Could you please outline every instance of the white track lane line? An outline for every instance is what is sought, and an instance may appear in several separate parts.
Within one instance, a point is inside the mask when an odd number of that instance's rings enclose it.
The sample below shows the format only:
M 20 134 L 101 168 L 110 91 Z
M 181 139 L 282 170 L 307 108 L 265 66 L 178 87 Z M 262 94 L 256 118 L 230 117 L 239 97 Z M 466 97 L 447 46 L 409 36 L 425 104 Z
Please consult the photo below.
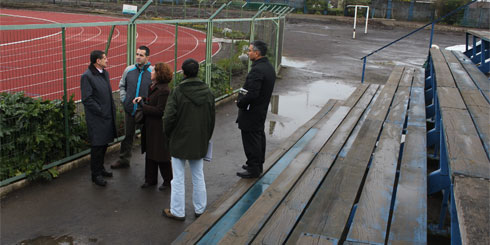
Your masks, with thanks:
M 34 65 L 20 67 L 20 66 L 16 68 L 8 68 L 10 69 L 0 71 L 0 75 L 3 72 L 9 72 L 13 70 L 14 70 L 37 67 L 46 65 L 47 64 L 53 64 L 58 62 L 60 61 L 52 61 L 54 62 L 42 63 Z M 56 53 L 48 55 L 41 57 L 36 57 L 28 59 L 24 59 L 19 61 L 16 60 L 15 62 L 23 62 L 31 60 L 42 59 L 40 58 L 45 59 L 48 57 L 54 56 L 58 56 L 58 57 L 62 55 L 62 52 L 58 53 Z M 97 46 L 107 42 L 106 40 L 104 41 L 100 41 L 100 42 L 89 46 L 85 46 L 81 48 L 70 50 L 67 53 L 67 54 Z M 83 40 L 80 42 L 74 43 L 68 46 L 80 45 L 78 44 L 82 43 L 87 42 L 101 35 L 102 31 L 99 27 L 99 33 L 95 36 L 92 37 L 88 39 Z M 86 56 L 85 53 L 84 55 L 76 56 L 72 56 L 71 58 L 67 59 L 67 61 L 71 61 L 71 60 Z M 112 37 L 115 39 L 119 37 L 120 33 L 120 31 L 116 29 L 117 33 L 115 37 Z M 118 48 L 122 46 L 125 46 L 125 44 L 122 44 L 114 48 Z M 4 64 L 1 61 L 0 64 Z
M 61 78 L 59 79 L 55 79 L 39 83 L 13 88 L 4 91 L 10 91 L 22 88 L 32 87 L 38 85 L 48 84 L 49 83 L 61 80 Z M 197 49 L 198 44 L 198 40 L 196 36 L 195 35 L 188 32 L 182 31 L 185 33 L 190 35 L 197 41 L 197 45 L 192 49 L 192 51 L 185 53 L 185 54 L 178 57 L 179 58 L 183 57 L 190 54 L 191 53 L 196 49 Z M 39 97 L 43 96 L 47 96 L 59 93 L 62 93 L 62 91 L 56 91 L 58 92 L 54 92 L 37 96 Z M 174 46 L 176 44 L 172 44 L 171 46 L 161 51 L 156 53 L 157 54 L 163 53 Z M 111 69 L 115 69 L 117 67 L 122 66 L 127 64 L 123 63 L 122 64 L 111 66 Z M 184 27 L 182 27 L 183 29 L 187 29 L 192 31 L 193 32 L 201 32 L 190 28 Z M 119 80 L 122 75 L 120 76 L 114 77 L 109 80 L 115 80 Z M 75 75 L 67 77 L 67 79 L 70 79 L 74 77 L 79 77 L 79 75 Z M 77 65 L 69 67 L 67 68 L 71 68 L 85 65 L 87 64 L 80 64 L 82 65 Z M 68 91 L 72 90 L 77 89 L 80 87 L 79 86 L 72 88 L 68 89 Z M 175 37 L 175 36 L 174 32 L 173 34 L 168 30 L 163 30 L 169 33 L 173 36 Z M 221 48 L 221 46 L 218 42 L 219 46 L 218 50 L 213 56 L 218 53 Z M 114 57 L 122 56 L 127 54 L 121 54 L 123 55 L 118 55 Z M 174 59 L 169 60 L 173 62 Z M 154 43 L 155 39 L 154 40 L 152 43 Z M 49 73 L 47 72 L 42 72 L 45 73 Z M 145 28 L 143 29 L 147 29 L 149 28 Z M 57 70 L 61 70 L 63 69 L 59 69 Z
M 27 85 L 19 86 L 14 88 L 10 88 L 5 90 L 0 90 L 3 91 L 11 91 L 25 88 L 32 87 L 40 85 L 44 85 L 61 80 L 63 79 L 61 78 L 56 78 L 58 79 L 54 79 L 38 83 L 35 83 Z M 46 74 L 54 72 L 62 72 L 62 67 L 61 69 L 57 69 L 48 71 L 41 72 L 33 74 L 30 74 L 26 76 L 10 78 L 11 79 L 3 79 L 1 82 L 17 79 L 29 77 Z M 73 68 L 79 67 L 82 66 L 86 66 L 86 64 L 80 64 L 76 65 L 67 67 L 67 70 Z M 113 57 L 109 56 L 110 59 L 115 59 L 115 57 L 125 56 L 127 54 L 126 53 L 114 56 Z M 78 75 L 74 75 L 70 76 L 67 77 L 67 80 L 72 78 L 75 77 L 79 77 L 80 75 L 79 73 Z M 122 64 L 111 66 L 111 68 L 120 67 L 118 66 L 126 65 L 126 63 L 122 63 Z M 42 96 L 56 93 L 60 93 L 59 92 L 55 92 L 53 93 L 47 94 L 43 94 Z M 121 45 L 117 47 L 119 47 L 126 45 L 127 44 L 123 44 Z M 54 63 L 59 62 L 63 62 L 61 61 L 55 61 Z M 81 56 L 77 57 L 76 58 L 80 58 Z M 148 28 L 144 28 L 142 29 L 146 29 Z M 119 76 L 120 77 L 123 75 Z
M 2 15 L 6 15 L 6 16 L 22 18 L 32 19 L 44 21 L 54 23 L 60 23 L 58 22 L 46 19 L 34 17 L 18 15 L 9 14 L 1 13 Z M 53 35 L 59 34 L 62 32 L 57 32 L 59 33 L 51 34 L 46 36 L 33 39 L 29 40 L 18 41 L 10 43 L 0 44 L 0 47 L 5 46 L 28 42 L 38 40 L 40 39 L 49 37 Z

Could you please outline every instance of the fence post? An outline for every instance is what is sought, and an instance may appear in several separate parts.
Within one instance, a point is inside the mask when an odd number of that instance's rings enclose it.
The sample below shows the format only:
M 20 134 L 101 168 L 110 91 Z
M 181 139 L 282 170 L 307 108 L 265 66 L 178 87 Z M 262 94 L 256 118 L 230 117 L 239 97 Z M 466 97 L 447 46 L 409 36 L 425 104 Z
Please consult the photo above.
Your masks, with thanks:
M 223 4 L 216 12 L 212 14 L 208 20 L 208 26 L 206 40 L 206 55 L 205 70 L 206 74 L 205 75 L 206 81 L 205 81 L 208 86 L 211 86 L 211 75 L 212 55 L 212 46 L 213 26 L 213 19 L 227 6 L 231 3 L 231 1 L 227 4 Z
M 259 9 L 257 13 L 252 17 L 250 29 L 250 37 L 249 42 L 251 45 L 254 40 L 255 24 L 255 20 L 263 11 L 268 10 L 266 9 L 270 6 L 267 6 L 263 8 L 260 8 L 265 5 L 263 3 L 262 5 Z M 252 70 L 251 69 L 251 63 L 252 63 L 250 59 L 248 61 L 248 71 Z
M 62 27 L 62 45 L 63 67 L 63 84 L 64 94 L 63 99 L 64 105 L 64 109 L 65 137 L 65 157 L 67 157 L 70 155 L 69 138 L 70 133 L 69 129 L 68 120 L 68 108 L 67 101 L 68 103 L 67 92 L 67 74 L 66 53 L 66 28 Z
M 106 55 L 108 55 L 108 50 L 109 50 L 112 38 L 115 27 L 115 25 L 114 24 L 111 28 L 111 31 L 110 31 L 108 39 L 105 50 Z
M 409 10 L 408 17 L 408 21 L 412 21 L 413 17 L 413 12 L 414 4 L 415 0 L 411 0 Z
M 392 0 L 388 0 L 387 11 L 387 19 L 391 19 L 392 9 Z
M 174 78 L 173 80 L 174 88 L 177 84 L 176 76 L 177 74 L 177 69 L 178 51 L 178 23 L 176 23 L 175 26 L 175 41 L 174 58 Z

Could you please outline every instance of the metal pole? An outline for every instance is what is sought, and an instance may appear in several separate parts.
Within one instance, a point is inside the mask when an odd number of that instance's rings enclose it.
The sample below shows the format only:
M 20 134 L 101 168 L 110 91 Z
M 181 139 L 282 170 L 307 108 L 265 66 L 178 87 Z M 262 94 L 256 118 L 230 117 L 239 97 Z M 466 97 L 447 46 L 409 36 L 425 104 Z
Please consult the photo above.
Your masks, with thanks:
M 278 57 L 279 47 L 280 29 L 280 17 L 278 17 L 277 21 L 278 22 L 274 21 L 276 25 L 276 36 L 275 53 L 275 67 L 276 73 L 277 75 L 278 69 Z
M 431 28 L 431 32 L 430 39 L 429 50 L 432 46 L 433 36 L 434 32 L 434 28 L 435 22 L 432 22 Z
M 174 80 L 173 78 L 174 87 L 174 89 L 177 84 L 176 78 L 177 73 L 177 69 L 178 49 L 178 23 L 176 23 L 175 26 L 175 40 L 174 57 Z
M 367 57 L 364 57 L 363 59 L 363 63 L 362 74 L 361 83 L 364 83 L 365 70 L 366 62 Z
M 108 50 L 109 50 L 112 38 L 115 27 L 115 25 L 114 24 L 111 28 L 111 31 L 110 31 L 108 39 L 105 50 L 106 55 L 108 55 Z
M 216 12 L 212 14 L 208 20 L 208 27 L 206 41 L 206 64 L 205 69 L 206 75 L 205 74 L 206 81 L 205 81 L 210 87 L 211 83 L 211 78 L 212 58 L 212 46 L 213 26 L 213 19 L 226 7 L 230 4 L 231 4 L 231 0 L 229 3 L 225 4 L 222 5 Z
M 367 6 L 366 18 L 365 33 L 366 35 L 368 27 L 369 12 L 369 6 Z
M 66 31 L 65 27 L 62 27 L 62 40 L 63 72 L 63 85 L 64 93 L 63 100 L 64 104 L 65 132 L 65 153 L 67 158 L 70 154 L 69 145 L 69 136 L 70 132 L 69 131 L 68 118 L 67 91 L 67 74 L 66 53 Z
M 353 26 L 353 39 L 355 39 L 356 24 L 357 14 L 357 4 L 355 7 L 354 25 Z

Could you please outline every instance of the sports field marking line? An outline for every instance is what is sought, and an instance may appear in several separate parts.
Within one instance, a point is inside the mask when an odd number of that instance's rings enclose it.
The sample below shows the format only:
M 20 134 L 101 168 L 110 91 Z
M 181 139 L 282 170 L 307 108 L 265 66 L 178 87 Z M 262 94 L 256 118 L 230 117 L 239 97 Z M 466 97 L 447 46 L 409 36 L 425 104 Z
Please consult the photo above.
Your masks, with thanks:
M 61 39 L 54 39 L 51 41 L 39 44 L 35 44 L 28 46 L 23 46 L 7 50 L 9 51 L 9 52 L 17 50 L 25 50 L 29 48 L 38 48 L 39 46 L 43 46 L 50 45 L 54 43 L 57 45 L 61 45 Z M 30 53 L 30 54 L 35 53 L 43 52 L 54 49 L 60 49 L 57 47 L 51 47 L 53 48 L 43 49 L 39 49 L 35 51 L 29 52 L 20 53 L 14 54 L 16 55 L 6 55 L 2 57 L 18 56 L 17 54 L 21 54 Z M 80 30 L 77 34 L 71 35 L 66 38 L 66 41 L 72 40 L 81 35 L 84 33 L 85 29 L 84 27 L 79 27 L 79 31 Z M 0 53 L 6 52 L 5 51 L 5 50 L 1 50 Z M 72 46 L 71 44 L 66 47 Z
M 54 35 L 58 35 L 62 32 L 60 30 L 60 32 L 53 34 L 45 36 L 32 39 L 28 40 L 18 41 L 10 43 L 0 44 L 0 47 L 4 46 L 13 45 L 15 44 L 29 42 L 41 39 L 50 37 Z M 2 13 L 2 15 L 13 17 L 25 18 L 39 20 L 54 23 L 60 23 L 58 22 L 41 18 L 26 16 L 19 15 L 7 14 Z
M 13 70 L 23 69 L 28 68 L 43 66 L 47 64 L 54 64 L 58 62 L 63 62 L 59 60 L 55 60 L 55 61 L 33 65 L 13 68 L 10 68 L 6 70 L 1 70 L 0 73 L 3 72 L 9 72 Z M 62 51 L 57 53 L 52 53 L 52 54 L 41 57 L 36 57 L 27 59 L 19 60 L 14 61 L 16 62 L 20 62 L 25 63 L 25 61 L 41 59 L 45 59 L 48 57 L 54 56 L 58 56 L 62 55 Z M 106 40 L 102 41 L 99 41 L 101 42 L 88 46 L 83 46 L 82 44 L 83 47 L 67 51 L 67 54 L 75 52 L 81 50 L 87 49 L 107 42 Z M 79 42 L 68 45 L 67 46 L 71 46 L 78 45 L 82 43 L 90 41 L 90 40 L 98 37 L 101 36 L 102 31 L 99 27 L 99 32 L 97 35 Z M 70 57 L 72 58 L 67 59 L 67 61 L 70 61 L 74 59 L 77 59 L 87 55 L 83 54 L 85 55 L 75 56 Z M 120 35 L 120 31 L 116 29 L 117 33 L 115 37 L 113 37 L 113 40 L 117 39 Z M 0 62 L 1 67 L 6 67 L 1 64 L 8 63 L 13 63 L 11 62 Z M 125 44 L 120 45 L 113 48 L 117 48 L 127 45 Z M 59 47 L 57 48 L 50 48 L 53 49 L 59 50 L 61 48 Z M 40 51 L 34 51 L 37 52 L 42 52 L 47 50 L 42 50 Z M 81 34 L 76 34 L 79 35 Z M 51 49 L 46 49 L 49 50 Z M 4 58 L 3 56 L 2 59 Z
M 29 77 L 57 72 L 62 71 L 62 68 L 59 69 L 46 71 L 30 74 L 26 76 L 20 76 L 14 77 L 7 79 L 2 80 L 1 82 L 5 82 L 17 79 L 21 79 L 25 80 L 26 77 Z M 60 80 L 58 78 L 43 82 L 20 86 L 19 87 L 11 88 L 1 91 L 10 91 L 18 89 L 26 88 L 49 83 Z M 30 66 L 28 67 L 43 66 L 49 64 L 53 64 L 58 63 L 63 61 L 58 60 L 48 63 L 44 63 L 37 65 Z M 67 67 L 67 70 L 76 68 L 81 66 L 85 66 L 87 64 L 78 64 L 76 65 Z M 115 59 L 118 57 L 126 55 L 127 54 L 121 54 L 108 58 Z M 66 61 L 70 61 L 84 56 L 86 55 L 79 56 L 73 57 Z M 118 64 L 110 67 L 118 67 L 122 65 L 126 65 L 125 61 L 124 63 Z M 155 55 L 160 53 L 174 46 L 174 44 L 163 51 L 155 53 Z M 113 48 L 118 48 L 127 44 L 122 44 Z M 9 72 L 13 70 L 11 69 L 8 70 L 0 71 L 0 73 L 5 71 Z M 22 67 L 16 69 L 24 69 L 27 67 Z M 172 34 L 169 30 L 164 30 L 171 34 Z M 143 27 L 143 29 L 148 30 L 148 28 Z M 74 77 L 70 76 L 66 79 Z M 157 37 L 152 43 L 158 38 L 158 34 Z M 73 76 L 79 76 L 78 74 Z M 153 32 L 155 35 L 157 33 Z M 92 45 L 91 47 L 96 45 Z M 41 58 L 45 57 L 38 57 Z
M 3 91 L 11 91 L 17 89 L 31 87 L 44 84 L 51 83 L 57 81 L 62 80 L 62 78 L 47 81 L 39 83 L 13 88 L 8 89 Z M 191 36 L 196 40 L 196 44 L 192 50 L 182 55 L 177 57 L 177 61 L 178 63 L 178 59 L 190 54 L 191 53 L 195 50 L 196 50 L 199 45 L 199 41 L 195 35 L 190 33 L 186 31 L 181 31 Z M 56 91 L 51 93 L 45 94 L 38 96 L 39 97 L 43 96 L 47 96 L 60 93 L 63 93 L 63 91 Z M 155 54 L 159 54 L 175 46 L 175 42 L 171 46 Z M 181 27 L 184 29 L 190 30 L 194 32 L 199 32 L 204 33 L 193 29 L 185 27 Z M 168 29 L 161 28 L 161 30 L 165 31 L 169 33 L 175 37 L 175 33 L 172 34 Z M 217 54 L 221 49 L 221 45 L 222 44 L 218 43 L 218 50 L 213 55 L 213 56 Z M 126 64 L 124 62 L 123 64 L 115 65 L 116 66 L 111 66 L 111 68 L 115 68 Z M 79 86 L 74 87 L 66 90 L 69 91 L 76 89 L 79 89 Z M 70 79 L 74 77 L 78 77 L 81 75 L 75 75 L 67 77 L 67 79 Z M 71 68 L 78 67 L 87 64 L 79 64 L 79 65 L 68 67 Z M 119 80 L 118 78 L 122 77 L 122 74 L 121 76 L 115 77 L 109 80 Z M 45 72 L 34 74 L 35 75 L 57 71 L 57 70 Z M 166 61 L 167 62 L 172 61 L 175 59 L 170 59 L 172 60 Z M 117 57 L 122 55 L 117 55 L 119 56 L 114 56 Z M 156 25 L 152 25 L 152 27 L 155 26 Z M 62 70 L 63 69 L 58 69 L 58 70 Z M 166 26 L 170 27 L 169 25 Z M 144 28 L 147 29 L 149 28 Z

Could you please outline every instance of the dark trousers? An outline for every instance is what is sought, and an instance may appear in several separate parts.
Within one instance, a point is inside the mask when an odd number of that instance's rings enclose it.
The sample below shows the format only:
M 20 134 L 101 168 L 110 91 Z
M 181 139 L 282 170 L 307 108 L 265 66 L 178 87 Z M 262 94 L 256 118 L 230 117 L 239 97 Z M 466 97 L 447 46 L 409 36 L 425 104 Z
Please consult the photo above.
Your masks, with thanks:
M 108 145 L 104 145 L 102 146 L 91 146 L 91 162 L 90 160 L 91 172 L 93 177 L 101 175 L 103 170 L 104 170 L 104 158 Z
M 151 184 L 157 184 L 158 180 L 158 168 L 160 171 L 160 173 L 165 183 L 169 185 L 173 177 L 172 174 L 171 162 L 170 161 L 164 162 L 159 162 L 149 159 L 145 156 L 145 182 Z
M 265 134 L 263 130 L 259 131 L 243 131 L 242 129 L 241 133 L 242 137 L 242 141 L 246 157 L 247 157 L 247 163 L 249 172 L 253 172 L 253 173 L 257 172 L 261 173 L 263 170 L 263 164 L 265 160 L 266 141 Z
M 125 137 L 121 143 L 120 154 L 120 159 L 119 161 L 124 164 L 129 164 L 132 154 L 132 147 L 134 139 L 136 127 L 136 125 L 134 117 L 130 114 L 126 112 L 125 113 Z

